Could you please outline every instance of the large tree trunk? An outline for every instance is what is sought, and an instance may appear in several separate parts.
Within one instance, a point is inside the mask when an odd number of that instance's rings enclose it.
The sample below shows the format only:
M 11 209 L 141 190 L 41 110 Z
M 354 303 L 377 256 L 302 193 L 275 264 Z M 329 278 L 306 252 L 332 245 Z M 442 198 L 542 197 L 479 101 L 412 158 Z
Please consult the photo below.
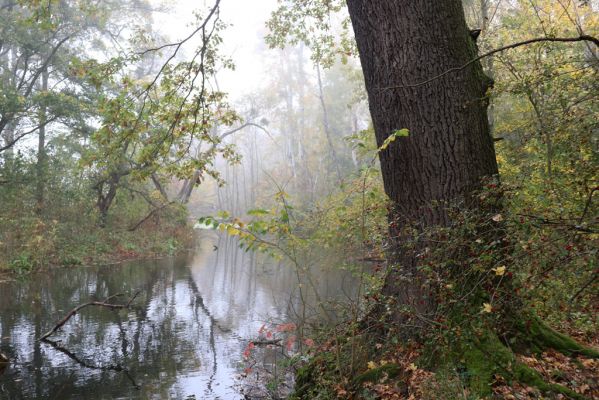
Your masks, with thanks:
M 402 267 L 390 272 L 384 291 L 415 312 L 427 314 L 435 308 L 435 300 L 416 266 L 418 247 L 402 251 L 402 246 L 408 238 L 403 228 L 410 226 L 421 230 L 437 226 L 446 226 L 451 223 L 446 206 L 458 202 L 468 206 L 475 206 L 469 195 L 481 186 L 482 177 L 497 175 L 498 170 L 492 138 L 489 133 L 485 96 L 488 80 L 478 62 L 460 71 L 435 78 L 450 69 L 461 66 L 476 57 L 476 46 L 467 29 L 461 0 L 347 0 L 349 10 L 360 55 L 377 143 L 380 147 L 389 135 L 399 129 L 408 128 L 410 137 L 400 138 L 379 154 L 385 190 L 393 204 L 389 213 L 391 241 L 391 262 Z

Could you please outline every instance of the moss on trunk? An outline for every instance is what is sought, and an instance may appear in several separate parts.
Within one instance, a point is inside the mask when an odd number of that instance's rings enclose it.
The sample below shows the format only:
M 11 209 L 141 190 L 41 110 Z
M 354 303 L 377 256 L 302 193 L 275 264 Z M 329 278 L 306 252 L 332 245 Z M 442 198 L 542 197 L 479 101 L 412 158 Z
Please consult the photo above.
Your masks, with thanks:
M 516 323 L 518 330 L 521 335 L 517 338 L 520 343 L 535 353 L 539 353 L 547 349 L 553 349 L 566 355 L 572 356 L 581 355 L 592 358 L 599 358 L 599 351 L 588 347 L 583 346 L 571 338 L 556 331 L 547 325 L 536 316 L 532 316 L 526 319 L 520 320 Z
M 495 374 L 500 375 L 509 380 L 536 387 L 543 392 L 550 392 L 563 395 L 576 400 L 585 400 L 585 397 L 564 386 L 547 382 L 543 376 L 533 369 L 518 361 L 513 351 L 509 349 L 492 333 L 488 333 L 472 341 L 464 343 L 460 352 L 454 353 L 460 358 L 455 362 L 463 362 L 468 372 L 468 385 L 474 393 L 484 396 L 491 394 L 491 387 Z M 582 349 L 583 347 L 574 342 Z

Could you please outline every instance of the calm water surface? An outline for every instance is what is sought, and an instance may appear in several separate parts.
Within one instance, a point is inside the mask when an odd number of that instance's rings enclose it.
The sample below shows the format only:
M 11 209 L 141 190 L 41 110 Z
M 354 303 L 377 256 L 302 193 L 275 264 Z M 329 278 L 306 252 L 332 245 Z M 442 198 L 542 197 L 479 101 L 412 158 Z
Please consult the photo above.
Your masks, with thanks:
M 243 366 L 242 352 L 265 322 L 286 322 L 294 319 L 301 309 L 296 274 L 291 268 L 238 249 L 233 239 L 220 237 L 208 231 L 200 237 L 200 245 L 195 254 L 175 259 L 135 262 L 117 266 L 58 269 L 23 282 L 0 282 L 0 351 L 9 356 L 12 362 L 0 377 L 0 399 L 240 399 L 238 375 Z M 57 342 L 53 345 L 36 340 L 71 309 L 90 300 L 100 300 L 117 293 L 133 293 L 139 289 L 140 293 L 130 310 L 113 311 L 102 307 L 87 307 L 74 317 L 56 334 L 50 338 Z M 351 296 L 356 284 L 355 278 L 338 271 L 319 268 L 313 271 L 312 284 L 322 299 L 344 300 Z M 306 312 L 317 313 L 319 308 L 312 307 Z

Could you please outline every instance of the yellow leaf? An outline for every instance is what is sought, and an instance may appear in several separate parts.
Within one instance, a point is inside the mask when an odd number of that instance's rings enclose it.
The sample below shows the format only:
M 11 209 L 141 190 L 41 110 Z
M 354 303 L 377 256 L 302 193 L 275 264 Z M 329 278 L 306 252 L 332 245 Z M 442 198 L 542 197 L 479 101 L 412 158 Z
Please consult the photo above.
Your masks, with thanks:
M 484 303 L 483 306 L 482 312 L 487 313 L 491 313 L 492 311 L 492 305 L 489 303 Z
M 499 222 L 503 221 L 503 217 L 501 214 L 497 214 L 491 218 L 495 222 Z
M 377 366 L 375 362 L 373 361 L 369 361 L 367 365 L 368 367 L 368 369 L 375 369 Z
M 493 270 L 497 276 L 502 276 L 504 275 L 506 271 L 506 267 L 505 266 L 501 266 L 499 267 L 493 269 Z
M 231 226 L 227 227 L 227 234 L 232 235 L 230 236 L 235 236 L 239 234 L 240 232 L 239 230 Z

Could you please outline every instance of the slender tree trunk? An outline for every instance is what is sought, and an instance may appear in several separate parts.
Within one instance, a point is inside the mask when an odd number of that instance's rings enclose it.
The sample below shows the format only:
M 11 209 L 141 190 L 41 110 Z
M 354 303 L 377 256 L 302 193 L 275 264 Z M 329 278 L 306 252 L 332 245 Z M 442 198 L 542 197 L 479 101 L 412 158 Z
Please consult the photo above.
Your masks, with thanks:
M 341 174 L 339 162 L 336 151 L 334 147 L 330 126 L 328 113 L 325 100 L 323 86 L 322 82 L 320 65 L 317 64 L 316 67 L 318 87 L 319 89 L 319 98 L 322 110 L 323 116 L 323 127 L 324 131 L 328 144 L 330 157 L 335 169 L 337 175 L 337 179 L 340 184 L 341 180 Z
M 482 34 L 486 36 L 488 32 L 492 16 L 489 13 L 492 0 L 481 0 L 481 24 Z M 485 59 L 485 73 L 492 79 L 494 79 L 494 56 L 490 56 Z M 493 136 L 494 128 L 495 124 L 494 111 L 494 106 L 491 100 L 490 100 L 488 109 L 489 129 L 491 135 Z
M 466 24 L 461 0 L 346 0 L 349 10 L 360 55 L 377 143 L 381 146 L 389 135 L 399 129 L 408 128 L 410 133 L 409 137 L 398 139 L 379 155 L 385 190 L 392 203 L 389 213 L 391 245 L 390 260 L 402 268 L 390 271 L 384 290 L 401 304 L 425 315 L 434 309 L 436 302 L 417 267 L 418 248 L 411 250 L 401 250 L 405 240 L 414 236 L 405 234 L 403 228 L 408 226 L 423 230 L 430 227 L 446 226 L 451 223 L 446 207 L 449 203 L 462 202 L 470 206 L 476 206 L 469 195 L 481 186 L 481 178 L 498 174 L 493 143 L 489 130 L 485 98 L 488 79 L 483 73 L 480 63 L 476 63 L 458 72 L 421 84 L 448 70 L 465 64 L 476 56 L 476 47 Z
M 40 108 L 38 124 L 39 124 L 38 139 L 38 145 L 36 171 L 37 176 L 36 189 L 36 211 L 38 215 L 43 212 L 45 199 L 46 178 L 47 166 L 46 137 L 47 108 L 45 104 L 42 104 Z M 48 84 L 49 74 L 46 67 L 42 73 L 41 91 L 45 93 L 48 89 Z

